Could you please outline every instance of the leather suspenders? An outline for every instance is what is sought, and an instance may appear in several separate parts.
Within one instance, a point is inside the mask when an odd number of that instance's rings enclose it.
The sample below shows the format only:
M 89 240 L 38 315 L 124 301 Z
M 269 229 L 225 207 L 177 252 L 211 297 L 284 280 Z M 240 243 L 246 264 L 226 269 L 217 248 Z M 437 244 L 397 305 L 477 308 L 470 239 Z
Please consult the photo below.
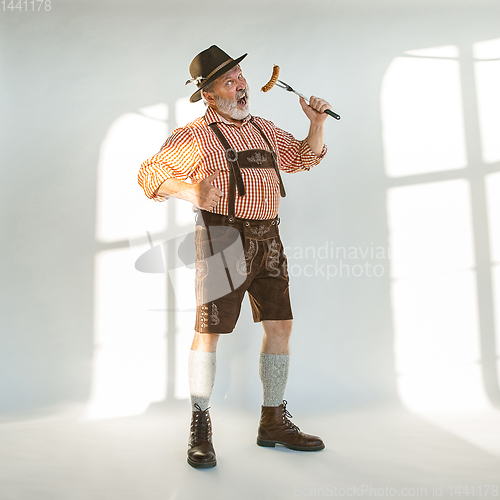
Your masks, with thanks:
M 238 152 L 233 149 L 215 122 L 208 125 L 220 141 L 224 149 L 230 172 L 229 179 L 228 210 L 230 219 L 235 217 L 235 204 L 236 188 L 237 186 L 239 196 L 244 196 L 246 193 L 244 184 L 238 159 Z M 270 150 L 269 153 L 271 156 L 273 167 L 278 177 L 280 188 L 280 195 L 283 197 L 287 196 L 285 190 L 277 163 L 275 154 L 270 143 L 260 126 L 255 123 L 252 118 L 250 122 L 260 133 Z
M 276 160 L 276 156 L 272 147 L 266 136 L 260 126 L 251 118 L 250 123 L 259 131 L 270 150 L 272 156 L 273 162 L 274 167 L 279 181 L 280 187 L 280 196 L 285 198 L 286 194 L 284 186 Z
M 242 176 L 238 161 L 238 154 L 230 145 L 218 127 L 216 123 L 211 123 L 209 126 L 218 138 L 225 150 L 226 157 L 230 171 L 229 176 L 228 209 L 228 214 L 230 219 L 235 217 L 235 200 L 236 192 L 235 183 L 237 187 L 239 196 L 244 196 L 246 193 Z

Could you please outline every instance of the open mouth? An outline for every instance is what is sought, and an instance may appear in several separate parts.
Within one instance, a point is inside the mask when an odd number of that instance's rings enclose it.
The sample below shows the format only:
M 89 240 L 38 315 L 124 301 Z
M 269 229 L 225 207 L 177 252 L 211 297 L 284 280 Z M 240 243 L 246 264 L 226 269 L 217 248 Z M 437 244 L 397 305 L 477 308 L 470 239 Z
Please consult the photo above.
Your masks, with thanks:
M 238 105 L 245 107 L 247 103 L 247 99 L 246 95 L 244 95 L 237 100 Z

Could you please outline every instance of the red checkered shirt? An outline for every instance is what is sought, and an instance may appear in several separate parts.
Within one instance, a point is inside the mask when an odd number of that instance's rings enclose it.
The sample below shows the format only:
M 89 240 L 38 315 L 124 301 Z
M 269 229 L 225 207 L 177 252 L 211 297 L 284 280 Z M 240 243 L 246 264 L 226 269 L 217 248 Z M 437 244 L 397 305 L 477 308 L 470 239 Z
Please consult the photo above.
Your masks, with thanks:
M 217 122 L 220 129 L 233 149 L 240 151 L 251 149 L 269 149 L 259 132 L 249 121 L 250 116 L 244 120 L 242 126 L 238 127 L 226 120 L 209 107 L 205 115 L 206 120 L 201 117 L 183 127 L 176 129 L 166 141 L 159 152 L 141 164 L 138 181 L 147 196 L 157 201 L 168 199 L 155 193 L 164 180 L 173 178 L 194 183 L 199 182 L 219 169 L 220 173 L 211 184 L 220 189 L 223 194 L 213 212 L 228 216 L 228 202 L 229 170 L 223 146 L 209 127 L 209 123 Z M 241 169 L 246 192 L 245 196 L 241 197 L 236 193 L 235 213 L 236 217 L 248 219 L 268 219 L 276 217 L 278 213 L 280 198 L 279 182 L 274 169 Z M 291 173 L 308 170 L 319 163 L 327 152 L 325 145 L 319 157 L 312 151 L 306 140 L 299 141 L 289 133 L 277 127 L 271 122 L 255 115 L 254 120 L 263 130 L 274 150 L 280 170 Z

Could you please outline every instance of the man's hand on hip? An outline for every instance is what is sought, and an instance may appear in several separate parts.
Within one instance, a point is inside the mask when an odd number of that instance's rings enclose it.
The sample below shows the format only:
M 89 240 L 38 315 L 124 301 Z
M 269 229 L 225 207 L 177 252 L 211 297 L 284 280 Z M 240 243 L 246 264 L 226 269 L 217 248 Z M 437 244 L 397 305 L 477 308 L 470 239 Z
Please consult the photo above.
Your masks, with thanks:
M 212 185 L 212 181 L 219 175 L 220 171 L 218 169 L 215 173 L 207 177 L 198 183 L 193 185 L 192 190 L 192 198 L 190 201 L 198 208 L 205 210 L 210 211 L 218 204 L 219 200 L 222 195 L 222 191 Z

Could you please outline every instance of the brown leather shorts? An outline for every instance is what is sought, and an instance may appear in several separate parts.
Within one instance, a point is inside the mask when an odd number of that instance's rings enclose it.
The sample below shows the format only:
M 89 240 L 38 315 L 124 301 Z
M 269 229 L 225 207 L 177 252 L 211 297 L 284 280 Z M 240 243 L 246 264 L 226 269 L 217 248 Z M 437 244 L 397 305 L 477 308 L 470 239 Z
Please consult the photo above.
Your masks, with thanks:
M 278 230 L 278 220 L 245 220 L 236 218 L 231 224 L 227 216 L 200 211 L 197 216 L 195 237 L 196 259 L 196 297 L 197 305 L 195 331 L 202 333 L 232 333 L 240 313 L 241 305 L 245 292 L 249 295 L 254 321 L 259 322 L 263 320 L 288 320 L 293 319 L 289 295 L 289 282 L 286 259 Z

